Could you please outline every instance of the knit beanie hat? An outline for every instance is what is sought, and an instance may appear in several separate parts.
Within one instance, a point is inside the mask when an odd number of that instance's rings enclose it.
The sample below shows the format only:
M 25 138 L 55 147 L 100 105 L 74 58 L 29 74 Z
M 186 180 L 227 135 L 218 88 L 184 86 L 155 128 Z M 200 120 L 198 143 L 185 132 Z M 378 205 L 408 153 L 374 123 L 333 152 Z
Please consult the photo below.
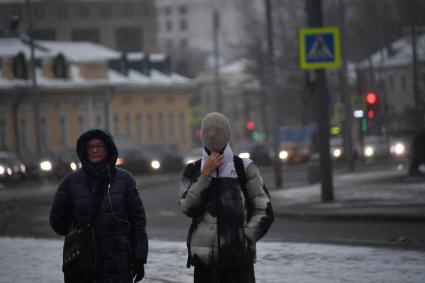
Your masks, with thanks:
M 223 114 L 216 112 L 211 112 L 206 115 L 202 121 L 201 126 L 201 138 L 204 146 L 211 152 L 219 152 L 229 143 L 231 136 L 231 129 L 230 124 L 227 118 Z

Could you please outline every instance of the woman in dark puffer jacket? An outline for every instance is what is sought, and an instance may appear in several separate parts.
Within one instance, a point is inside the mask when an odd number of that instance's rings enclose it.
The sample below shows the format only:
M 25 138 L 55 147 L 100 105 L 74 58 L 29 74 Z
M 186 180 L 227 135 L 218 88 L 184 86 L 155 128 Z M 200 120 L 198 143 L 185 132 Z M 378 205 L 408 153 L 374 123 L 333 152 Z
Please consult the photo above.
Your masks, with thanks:
M 101 263 L 94 282 L 133 282 L 139 282 L 144 276 L 144 265 L 147 259 L 148 249 L 148 241 L 145 228 L 146 222 L 144 207 L 137 190 L 135 181 L 131 174 L 124 170 L 114 166 L 118 155 L 116 146 L 111 135 L 106 130 L 98 129 L 92 129 L 82 134 L 77 141 L 77 153 L 82 165 L 81 169 L 66 176 L 61 183 L 55 195 L 50 214 L 50 224 L 54 231 L 60 235 L 65 235 L 84 224 L 89 223 L 92 213 L 92 198 L 98 191 L 104 196 L 94 226 L 96 240 L 101 259 Z M 81 282 L 81 280 L 65 274 L 65 282 Z

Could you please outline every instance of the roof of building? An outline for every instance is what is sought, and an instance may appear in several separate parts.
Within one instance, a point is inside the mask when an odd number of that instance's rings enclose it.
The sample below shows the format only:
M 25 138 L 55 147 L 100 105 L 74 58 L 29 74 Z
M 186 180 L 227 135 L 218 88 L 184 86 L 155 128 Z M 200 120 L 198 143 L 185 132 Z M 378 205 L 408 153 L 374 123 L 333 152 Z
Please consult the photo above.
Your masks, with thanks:
M 150 70 L 149 74 L 144 74 L 141 70 L 129 69 L 127 75 L 119 72 L 116 68 L 112 68 L 110 63 L 107 73 L 107 78 L 101 79 L 87 79 L 80 76 L 79 64 L 90 62 L 108 62 L 120 60 L 122 53 L 97 44 L 86 42 L 41 41 L 37 40 L 35 43 L 35 59 L 43 61 L 48 61 L 53 59 L 59 54 L 63 54 L 70 67 L 70 73 L 67 79 L 51 78 L 44 77 L 39 67 L 36 71 L 36 77 L 37 85 L 42 87 L 63 88 L 99 86 L 115 86 L 119 85 L 132 86 L 160 87 L 169 86 L 186 86 L 190 84 L 190 79 L 174 73 L 166 73 L 153 69 Z M 30 45 L 28 40 L 17 38 L 2 38 L 0 41 L 0 59 L 10 59 L 14 57 L 19 53 L 23 53 L 26 59 L 30 58 Z M 16 79 L 6 79 L 0 70 L 0 88 L 9 88 L 17 86 L 23 87 L 32 85 L 32 80 Z M 166 54 L 151 54 L 150 61 L 157 62 L 167 58 Z M 144 57 L 144 53 L 128 53 L 132 60 L 138 60 Z
M 401 66 L 411 64 L 412 60 L 412 40 L 411 36 L 406 36 L 395 41 L 386 47 L 372 54 L 371 61 L 374 67 L 390 67 Z M 417 36 L 417 56 L 418 60 L 425 60 L 425 34 L 423 35 Z M 366 59 L 357 64 L 357 68 L 365 68 L 369 67 L 368 59 Z

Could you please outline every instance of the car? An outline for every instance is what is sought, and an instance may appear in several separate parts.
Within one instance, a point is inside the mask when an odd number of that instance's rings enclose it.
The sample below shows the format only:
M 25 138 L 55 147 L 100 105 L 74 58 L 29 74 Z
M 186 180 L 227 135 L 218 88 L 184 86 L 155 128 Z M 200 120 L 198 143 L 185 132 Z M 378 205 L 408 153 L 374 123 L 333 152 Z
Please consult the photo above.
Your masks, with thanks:
M 177 172 L 182 170 L 183 166 L 183 158 L 179 152 L 176 148 L 171 146 L 157 145 L 150 146 L 145 146 L 141 148 L 142 151 L 148 162 L 150 172 Z
M 176 172 L 182 169 L 183 163 L 181 156 L 176 149 L 170 147 L 153 145 L 151 146 L 133 147 L 123 148 L 118 150 L 118 156 L 116 164 L 117 166 L 127 170 L 134 174 L 138 174 L 160 172 Z
M 233 151 L 235 155 L 237 155 L 241 158 L 249 158 L 254 161 L 258 165 L 271 165 L 272 163 L 271 152 L 269 148 L 265 143 L 259 142 L 242 142 L 232 146 Z
M 203 147 L 196 147 L 191 149 L 184 155 L 183 160 L 183 165 L 186 165 L 190 163 L 195 162 L 200 159 L 202 158 Z
M 280 147 L 279 156 L 279 157 L 283 163 L 304 163 L 308 161 L 310 157 L 311 153 L 311 150 L 308 144 L 300 144 L 288 142 L 289 143 L 282 143 Z
M 132 174 L 136 174 L 145 173 L 149 171 L 148 159 L 140 148 L 134 147 L 128 147 L 126 148 L 122 148 L 118 149 L 118 157 L 116 162 L 116 166 L 124 169 L 132 173 Z
M 26 177 L 26 167 L 24 163 L 20 160 L 16 153 L 15 153 L 11 151 L 0 151 L 0 180 L 18 180 L 23 178 Z

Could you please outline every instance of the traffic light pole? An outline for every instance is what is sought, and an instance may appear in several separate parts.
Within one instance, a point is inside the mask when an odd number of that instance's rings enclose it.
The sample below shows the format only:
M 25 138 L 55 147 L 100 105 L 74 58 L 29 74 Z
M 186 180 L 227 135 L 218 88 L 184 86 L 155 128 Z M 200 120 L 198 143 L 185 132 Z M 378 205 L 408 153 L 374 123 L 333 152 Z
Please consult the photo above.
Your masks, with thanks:
M 320 165 L 321 187 L 321 192 L 322 202 L 329 202 L 334 201 L 332 171 L 332 165 L 330 155 L 330 147 L 329 143 L 330 135 L 329 110 L 328 105 L 326 75 L 325 70 L 321 69 L 315 71 L 316 78 L 315 91 L 315 95 L 314 95 L 316 107 L 315 108 L 318 125 L 318 139 L 319 143 Z M 306 0 L 306 6 L 308 26 L 311 27 L 323 27 L 322 12 L 322 0 Z
M 276 188 L 282 187 L 283 183 L 281 168 L 281 162 L 279 156 L 280 132 L 279 130 L 280 122 L 279 112 L 280 114 L 278 94 L 276 87 L 275 80 L 275 68 L 274 51 L 273 26 L 271 0 L 265 0 L 266 10 L 267 35 L 268 51 L 268 59 L 269 64 L 268 69 L 268 94 L 271 96 L 273 104 L 272 107 L 272 131 L 273 142 L 274 162 L 275 184 Z

